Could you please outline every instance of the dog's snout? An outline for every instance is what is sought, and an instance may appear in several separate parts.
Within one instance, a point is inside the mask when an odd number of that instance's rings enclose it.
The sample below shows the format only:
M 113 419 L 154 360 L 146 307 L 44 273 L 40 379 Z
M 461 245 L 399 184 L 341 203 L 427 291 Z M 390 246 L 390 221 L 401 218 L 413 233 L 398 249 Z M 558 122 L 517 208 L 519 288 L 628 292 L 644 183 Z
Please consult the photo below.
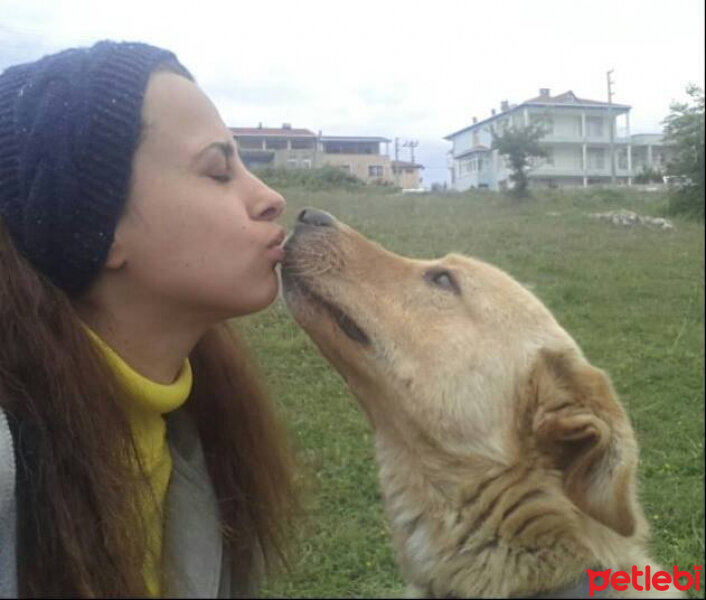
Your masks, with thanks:
M 309 225 L 321 227 L 330 227 L 334 226 L 334 218 L 329 214 L 320 210 L 312 208 L 306 208 L 299 213 L 298 218 L 298 222 Z

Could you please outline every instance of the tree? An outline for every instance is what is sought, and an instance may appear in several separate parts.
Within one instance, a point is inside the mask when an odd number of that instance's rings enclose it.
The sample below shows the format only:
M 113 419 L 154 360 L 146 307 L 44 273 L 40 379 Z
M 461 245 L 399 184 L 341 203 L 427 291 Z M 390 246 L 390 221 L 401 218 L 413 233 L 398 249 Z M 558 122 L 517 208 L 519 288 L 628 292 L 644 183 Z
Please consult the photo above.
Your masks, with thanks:
M 671 103 L 670 113 L 664 121 L 664 143 L 671 146 L 673 156 L 668 160 L 666 168 L 667 174 L 679 178 L 683 183 L 672 190 L 669 209 L 671 213 L 681 213 L 704 220 L 704 90 L 690 83 L 685 90 L 691 98 L 693 103 Z
M 510 179 L 515 184 L 511 193 L 518 198 L 525 198 L 529 195 L 527 190 L 528 184 L 527 172 L 531 169 L 531 158 L 536 157 L 543 157 L 547 155 L 546 149 L 540 145 L 539 141 L 547 132 L 542 122 L 535 122 L 525 126 L 519 126 L 511 125 L 499 131 L 494 131 L 492 145 L 492 149 L 497 149 L 500 154 L 506 156 L 511 170 Z

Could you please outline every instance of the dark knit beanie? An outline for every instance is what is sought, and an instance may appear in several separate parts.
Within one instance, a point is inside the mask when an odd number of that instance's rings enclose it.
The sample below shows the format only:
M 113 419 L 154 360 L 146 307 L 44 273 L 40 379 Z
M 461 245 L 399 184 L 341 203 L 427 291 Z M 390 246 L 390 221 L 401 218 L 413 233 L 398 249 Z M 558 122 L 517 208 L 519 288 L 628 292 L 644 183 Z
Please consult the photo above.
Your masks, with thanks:
M 129 193 L 132 161 L 140 136 L 142 103 L 150 74 L 160 63 L 171 62 L 177 70 L 190 77 L 171 52 L 145 44 L 103 41 L 89 48 L 70 49 L 29 63 L 10 67 L 0 75 L 0 217 L 17 249 L 42 273 L 67 293 L 74 295 L 85 289 L 104 264 Z

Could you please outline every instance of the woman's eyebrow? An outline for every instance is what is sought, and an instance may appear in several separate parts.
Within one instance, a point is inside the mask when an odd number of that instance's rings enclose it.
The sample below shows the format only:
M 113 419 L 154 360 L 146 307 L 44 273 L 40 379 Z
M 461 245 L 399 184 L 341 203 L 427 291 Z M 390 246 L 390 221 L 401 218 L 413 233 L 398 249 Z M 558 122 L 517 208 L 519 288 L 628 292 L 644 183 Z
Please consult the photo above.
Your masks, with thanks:
M 233 144 L 226 142 L 213 142 L 198 152 L 194 159 L 198 160 L 202 156 L 212 149 L 216 149 L 221 151 L 226 161 L 230 158 L 235 154 L 235 150 Z

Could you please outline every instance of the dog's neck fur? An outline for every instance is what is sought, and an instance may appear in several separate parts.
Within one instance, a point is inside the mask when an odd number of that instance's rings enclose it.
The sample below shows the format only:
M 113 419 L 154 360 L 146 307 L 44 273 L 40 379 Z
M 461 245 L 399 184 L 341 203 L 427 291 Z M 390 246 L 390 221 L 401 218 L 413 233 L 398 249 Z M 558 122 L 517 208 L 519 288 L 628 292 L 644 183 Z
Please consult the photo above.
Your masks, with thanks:
M 560 476 L 526 465 L 509 466 L 481 457 L 463 459 L 439 452 L 427 453 L 418 444 L 387 437 L 384 431 L 377 430 L 376 435 L 380 480 L 400 567 L 406 581 L 423 597 L 466 597 L 470 596 L 519 597 L 572 588 L 586 573 L 587 568 L 607 568 L 636 558 L 625 543 L 626 556 L 600 557 L 591 549 L 597 547 L 587 537 L 586 519 L 562 492 Z M 604 527 L 606 535 L 618 535 Z

